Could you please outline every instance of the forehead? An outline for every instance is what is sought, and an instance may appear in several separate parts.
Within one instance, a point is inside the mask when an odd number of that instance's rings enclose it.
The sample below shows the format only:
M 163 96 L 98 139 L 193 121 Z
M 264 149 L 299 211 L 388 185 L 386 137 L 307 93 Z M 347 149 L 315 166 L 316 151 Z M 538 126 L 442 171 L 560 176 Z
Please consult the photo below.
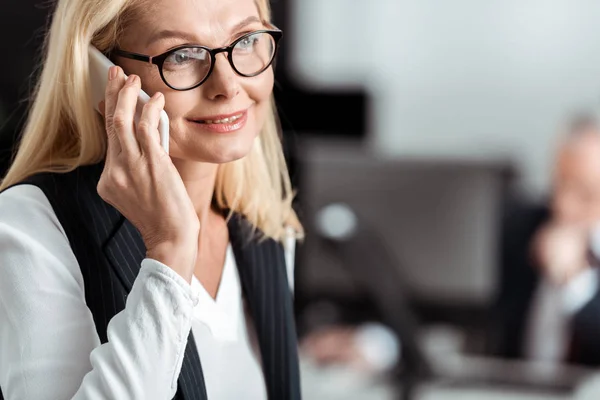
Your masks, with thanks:
M 222 45 L 221 41 L 227 38 L 232 34 L 231 29 L 242 21 L 249 17 L 254 16 L 261 20 L 255 0 L 150 0 L 150 4 L 140 10 L 135 20 L 130 27 L 135 33 L 136 40 L 143 40 L 150 38 L 158 32 L 165 30 L 174 31 L 184 31 L 195 37 L 204 44 L 211 45 Z

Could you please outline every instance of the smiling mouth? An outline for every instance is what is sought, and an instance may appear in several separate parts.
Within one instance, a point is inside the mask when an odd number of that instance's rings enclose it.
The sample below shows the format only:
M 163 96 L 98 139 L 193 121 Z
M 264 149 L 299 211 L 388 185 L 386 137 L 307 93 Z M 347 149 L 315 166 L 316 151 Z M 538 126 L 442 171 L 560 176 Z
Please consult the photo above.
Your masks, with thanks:
M 197 120 L 193 121 L 202 124 L 228 124 L 233 123 L 239 119 L 243 117 L 244 113 L 242 112 L 238 114 L 230 117 L 216 120 Z

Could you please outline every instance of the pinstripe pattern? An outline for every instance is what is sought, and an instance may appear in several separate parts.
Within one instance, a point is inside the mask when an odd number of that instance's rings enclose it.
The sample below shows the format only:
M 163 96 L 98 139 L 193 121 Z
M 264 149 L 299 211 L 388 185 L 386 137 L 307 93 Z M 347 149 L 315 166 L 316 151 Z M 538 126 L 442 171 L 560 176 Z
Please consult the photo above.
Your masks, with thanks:
M 234 215 L 229 224 L 230 238 L 238 266 L 243 288 L 256 328 L 259 341 L 269 399 L 278 399 L 295 400 L 301 398 L 296 335 L 292 301 L 285 266 L 285 257 L 282 245 L 270 239 L 258 240 L 252 236 L 251 225 L 238 215 Z
M 106 331 L 109 320 L 125 307 L 126 298 L 136 278 L 146 251 L 142 238 L 137 229 L 116 210 L 97 195 L 96 186 L 104 165 L 100 164 L 82 167 L 66 174 L 42 174 L 32 177 L 21 183 L 34 184 L 44 191 L 65 231 L 80 266 L 84 280 L 86 302 L 92 313 L 98 334 L 102 343 L 107 341 Z M 258 241 L 252 237 L 249 223 L 235 214 L 228 224 L 231 241 L 239 271 L 244 294 L 249 304 L 259 340 L 268 395 L 270 400 L 300 399 L 297 344 L 291 295 L 287 281 L 284 252 L 280 244 L 272 240 Z M 189 334 L 175 399 L 196 400 L 206 400 L 207 396 L 200 359 L 193 335 Z

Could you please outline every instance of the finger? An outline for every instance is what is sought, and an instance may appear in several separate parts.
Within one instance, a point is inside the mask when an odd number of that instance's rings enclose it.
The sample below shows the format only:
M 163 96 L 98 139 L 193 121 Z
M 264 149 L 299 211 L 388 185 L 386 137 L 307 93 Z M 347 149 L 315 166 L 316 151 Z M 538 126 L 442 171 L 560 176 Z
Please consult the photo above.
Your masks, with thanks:
M 163 109 L 165 104 L 164 95 L 157 91 L 152 97 L 148 103 L 144 105 L 140 119 L 137 128 L 136 134 L 142 153 L 150 155 L 158 154 L 162 148 L 160 145 L 160 139 L 158 129 L 160 118 L 160 114 Z
M 113 123 L 112 119 L 116 105 L 119 91 L 124 84 L 123 79 L 124 74 L 119 66 L 114 66 L 109 68 L 107 85 L 105 91 L 104 109 L 103 112 L 108 143 L 107 144 L 107 157 L 112 154 L 116 155 L 121 152 L 121 146 L 119 140 L 113 127 Z
M 130 75 L 125 84 L 119 92 L 116 106 L 113 114 L 112 121 L 113 127 L 116 131 L 121 147 L 122 152 L 134 155 L 140 154 L 140 148 L 135 135 L 134 117 L 139 94 L 141 87 L 141 80 L 135 75 Z
M 113 141 L 107 139 L 107 146 L 106 159 L 109 160 L 113 155 L 114 154 L 118 154 L 120 151 L 120 145 L 118 145 L 118 147 L 114 145 L 114 141 L 118 143 L 118 141 L 112 140 Z M 103 100 L 98 103 L 98 110 L 102 117 L 105 118 L 105 101 Z M 110 143 L 113 142 L 113 144 Z

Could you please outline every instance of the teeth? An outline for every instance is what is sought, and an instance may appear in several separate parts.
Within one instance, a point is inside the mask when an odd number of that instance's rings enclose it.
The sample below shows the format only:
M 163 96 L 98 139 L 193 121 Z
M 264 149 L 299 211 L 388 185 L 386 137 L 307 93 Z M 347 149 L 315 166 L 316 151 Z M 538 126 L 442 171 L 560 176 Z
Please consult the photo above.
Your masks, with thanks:
M 235 116 L 218 120 L 204 120 L 203 123 L 208 124 L 220 124 L 233 122 L 240 118 L 243 114 L 240 114 Z

